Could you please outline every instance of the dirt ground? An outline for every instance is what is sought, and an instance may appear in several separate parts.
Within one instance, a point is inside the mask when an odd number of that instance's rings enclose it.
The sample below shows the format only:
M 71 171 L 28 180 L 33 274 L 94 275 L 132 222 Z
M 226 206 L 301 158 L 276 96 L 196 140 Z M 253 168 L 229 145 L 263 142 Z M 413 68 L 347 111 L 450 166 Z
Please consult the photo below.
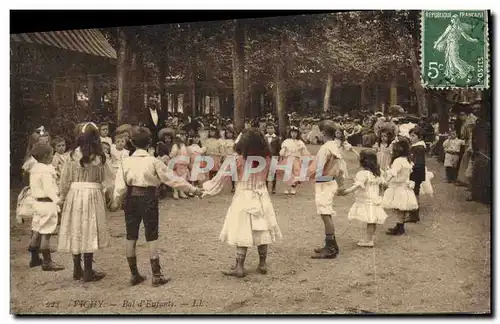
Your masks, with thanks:
M 141 313 L 207 313 L 211 314 L 300 313 L 345 314 L 380 313 L 490 313 L 490 207 L 465 200 L 465 189 L 441 182 L 444 177 L 444 168 L 433 159 L 428 159 L 428 168 L 436 174 L 433 185 L 436 192 L 434 198 L 422 196 L 421 223 L 407 225 L 407 234 L 399 237 L 389 237 L 383 233 L 396 222 L 392 212 L 385 225 L 378 227 L 376 247 L 372 249 L 359 248 L 355 245 L 362 232 L 362 224 L 348 222 L 347 213 L 354 199 L 352 195 L 335 199 L 335 208 L 338 214 L 335 220 L 337 239 L 342 253 L 334 260 L 311 260 L 312 249 L 322 244 L 324 238 L 322 221 L 315 215 L 313 183 L 303 185 L 296 196 L 284 196 L 282 186 L 278 185 L 278 193 L 272 199 L 283 235 L 282 241 L 269 247 L 269 274 L 264 276 L 255 271 L 258 261 L 257 249 L 250 249 L 245 266 L 249 273 L 245 279 L 224 277 L 220 271 L 234 263 L 234 248 L 218 242 L 218 236 L 231 200 L 230 185 L 220 196 L 177 202 L 168 197 L 160 203 L 160 233 L 161 261 L 163 269 L 173 280 L 167 286 L 151 288 L 151 277 L 146 242 L 142 236 L 138 243 L 139 270 L 148 277 L 148 281 L 136 287 L 128 287 L 129 271 L 124 253 L 125 233 L 123 212 L 109 213 L 112 246 L 95 254 L 95 268 L 108 274 L 102 281 L 95 283 L 81 283 L 72 280 L 72 262 L 70 254 L 54 253 L 53 258 L 68 268 L 57 273 L 43 272 L 40 267 L 32 269 L 28 267 L 29 224 L 17 225 L 11 208 L 11 313 L 71 313 L 94 314 Z M 350 153 L 347 157 L 351 177 L 358 169 L 357 157 Z M 319 147 L 310 147 L 313 153 Z

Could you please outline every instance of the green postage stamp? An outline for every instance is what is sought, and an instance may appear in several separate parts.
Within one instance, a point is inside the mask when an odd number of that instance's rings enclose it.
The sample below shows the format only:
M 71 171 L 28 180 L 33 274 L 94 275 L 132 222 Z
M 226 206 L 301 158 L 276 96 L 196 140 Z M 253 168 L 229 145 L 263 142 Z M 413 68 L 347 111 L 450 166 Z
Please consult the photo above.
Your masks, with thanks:
M 470 10 L 423 10 L 421 18 L 421 80 L 424 87 L 429 88 L 462 88 L 485 89 L 489 88 L 489 70 L 490 72 L 488 33 L 488 12 L 479 10 L 475 11 Z

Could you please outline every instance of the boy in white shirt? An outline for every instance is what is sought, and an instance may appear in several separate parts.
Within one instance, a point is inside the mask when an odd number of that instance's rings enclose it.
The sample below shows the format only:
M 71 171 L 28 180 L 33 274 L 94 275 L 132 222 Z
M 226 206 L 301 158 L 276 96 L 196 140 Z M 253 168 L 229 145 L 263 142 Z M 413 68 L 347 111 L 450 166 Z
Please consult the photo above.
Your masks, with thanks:
M 317 153 L 314 165 L 316 168 L 310 168 L 308 173 L 309 177 L 314 176 L 316 181 L 315 186 L 315 200 L 317 212 L 321 217 L 324 223 L 325 229 L 325 245 L 321 248 L 314 249 L 315 254 L 310 258 L 317 259 L 335 259 L 339 252 L 339 248 L 335 236 L 333 218 L 336 214 L 333 208 L 333 199 L 339 187 L 343 187 L 342 174 L 340 167 L 339 160 L 342 159 L 342 155 L 334 141 L 335 129 L 335 123 L 328 121 L 322 121 L 319 126 L 322 137 L 323 144 Z
M 32 223 L 32 229 L 33 233 L 31 243 L 29 249 L 31 256 L 30 267 L 41 265 L 43 271 L 59 271 L 65 268 L 52 261 L 50 249 L 50 237 L 55 232 L 58 221 L 58 214 L 62 202 L 58 196 L 59 192 L 56 182 L 56 171 L 52 165 L 53 153 L 52 147 L 48 144 L 39 143 L 32 149 L 32 156 L 38 161 L 33 167 L 30 172 L 30 189 L 34 200 L 33 207 L 34 212 Z M 38 247 L 42 254 L 43 260 L 40 260 L 38 253 Z M 40 246 L 37 245 L 39 235 L 41 237 Z

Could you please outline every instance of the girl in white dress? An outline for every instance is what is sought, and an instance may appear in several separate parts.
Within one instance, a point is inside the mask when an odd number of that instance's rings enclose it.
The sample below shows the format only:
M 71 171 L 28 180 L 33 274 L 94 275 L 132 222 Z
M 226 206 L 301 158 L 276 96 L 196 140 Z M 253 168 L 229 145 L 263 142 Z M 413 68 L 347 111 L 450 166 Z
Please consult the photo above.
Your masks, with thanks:
M 408 141 L 404 140 L 393 143 L 393 160 L 390 169 L 386 172 L 385 177 L 388 187 L 383 196 L 382 205 L 384 208 L 397 210 L 398 216 L 398 220 L 396 226 L 388 230 L 387 235 L 400 235 L 405 234 L 404 221 L 409 211 L 418 209 L 418 203 L 414 191 L 413 193 L 414 182 L 410 180 L 410 175 L 413 167 L 410 161 L 410 147 Z
M 196 158 L 199 156 L 203 156 L 206 152 L 206 148 L 201 146 L 202 145 L 200 139 L 199 134 L 195 134 L 193 137 L 188 140 L 189 147 L 187 147 L 188 153 L 190 157 L 191 171 L 194 169 L 194 163 L 198 163 Z M 191 180 L 192 184 L 198 186 L 202 184 L 203 182 L 207 180 L 208 176 L 206 172 L 198 172 L 196 175 L 195 172 L 191 172 Z M 207 163 L 201 160 L 199 168 L 205 168 L 206 164 Z
M 206 149 L 206 154 L 211 157 L 214 164 L 213 168 L 209 172 L 209 178 L 212 179 L 215 175 L 219 169 L 221 164 L 221 160 L 223 153 L 224 148 L 222 140 L 220 138 L 220 134 L 215 125 L 210 125 L 208 136 L 206 140 L 202 142 L 203 145 Z
M 227 159 L 216 176 L 203 184 L 204 195 L 214 195 L 220 193 L 227 177 L 232 173 L 224 170 L 230 165 L 236 165 L 236 190 L 226 216 L 220 236 L 220 240 L 236 247 L 236 265 L 223 273 L 228 276 L 245 277 L 244 264 L 248 248 L 254 246 L 258 247 L 259 261 L 257 271 L 262 274 L 267 274 L 267 265 L 266 261 L 268 245 L 281 237 L 281 233 L 267 187 L 267 179 L 271 158 L 271 154 L 266 140 L 259 130 L 253 128 L 245 131 L 234 149 L 238 155 Z M 261 171 L 250 174 L 249 170 L 259 168 L 261 162 L 266 164 Z M 260 162 L 255 160 L 260 158 Z M 248 159 L 253 157 L 253 160 Z
M 93 254 L 98 250 L 109 246 L 109 240 L 103 189 L 112 187 L 114 179 L 110 163 L 106 163 L 106 158 L 102 149 L 98 127 L 93 122 L 79 125 L 80 130 L 77 139 L 78 147 L 72 151 L 70 157 L 65 164 L 61 176 L 61 199 L 64 200 L 58 246 L 59 251 L 72 253 L 74 266 L 73 275 L 74 280 L 82 280 L 86 282 L 101 280 L 106 274 L 93 270 Z M 83 253 L 84 268 L 82 270 L 81 261 Z
M 190 172 L 189 168 L 190 164 L 190 156 L 186 144 L 186 134 L 184 131 L 180 131 L 175 137 L 173 146 L 171 151 L 169 155 L 170 158 L 169 167 L 173 167 L 174 172 L 177 176 L 182 178 L 187 181 L 190 179 Z M 175 188 L 173 190 L 173 199 L 178 200 L 179 198 L 186 199 L 193 194 L 187 194 L 183 191 Z
M 386 129 L 381 131 L 380 139 L 373 147 L 377 153 L 377 161 L 382 171 L 386 171 L 390 168 L 392 156 L 392 143 L 394 139 L 394 135 L 391 130 Z
M 285 195 L 291 194 L 292 195 L 296 195 L 296 185 L 295 178 L 300 177 L 301 165 L 302 162 L 301 157 L 304 156 L 311 156 L 307 148 L 304 143 L 301 139 L 298 127 L 294 126 L 291 126 L 289 132 L 288 137 L 281 145 L 281 149 L 279 154 L 283 159 L 282 164 L 288 164 L 289 160 L 292 159 L 291 179 L 285 180 L 289 188 L 285 188 Z
M 380 194 L 380 185 L 384 183 L 384 179 L 381 176 L 380 168 L 377 162 L 377 156 L 374 152 L 368 151 L 362 151 L 360 154 L 360 164 L 363 169 L 356 174 L 354 184 L 348 189 L 339 192 L 340 195 L 346 195 L 355 191 L 355 201 L 348 213 L 348 220 L 357 220 L 366 223 L 366 239 L 358 242 L 357 245 L 361 247 L 374 247 L 374 236 L 377 224 L 383 224 L 388 217 L 381 205 L 382 200 Z

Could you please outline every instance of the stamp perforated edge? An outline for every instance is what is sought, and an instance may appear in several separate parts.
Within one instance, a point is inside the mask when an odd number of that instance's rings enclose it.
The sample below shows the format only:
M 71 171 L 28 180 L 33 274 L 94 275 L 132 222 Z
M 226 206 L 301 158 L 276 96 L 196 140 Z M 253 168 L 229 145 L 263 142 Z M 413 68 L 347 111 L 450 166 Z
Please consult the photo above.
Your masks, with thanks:
M 424 18 L 424 13 L 427 11 L 445 11 L 443 10 L 421 10 L 420 15 L 420 46 L 419 50 L 420 78 L 421 85 L 426 89 L 437 90 L 460 89 L 482 90 L 486 90 L 490 88 L 490 83 L 489 85 L 491 69 L 490 68 L 490 58 L 489 29 L 489 10 L 483 10 L 485 19 L 484 20 L 485 25 L 484 36 L 484 51 L 486 60 L 485 65 L 486 65 L 485 70 L 486 72 L 484 85 L 476 86 L 468 87 L 470 86 L 456 86 L 452 85 L 440 86 L 429 85 L 425 83 L 423 77 L 425 69 L 423 62 L 423 52 L 425 29 L 423 20 Z M 465 11 L 470 11 L 468 10 L 462 10 Z

